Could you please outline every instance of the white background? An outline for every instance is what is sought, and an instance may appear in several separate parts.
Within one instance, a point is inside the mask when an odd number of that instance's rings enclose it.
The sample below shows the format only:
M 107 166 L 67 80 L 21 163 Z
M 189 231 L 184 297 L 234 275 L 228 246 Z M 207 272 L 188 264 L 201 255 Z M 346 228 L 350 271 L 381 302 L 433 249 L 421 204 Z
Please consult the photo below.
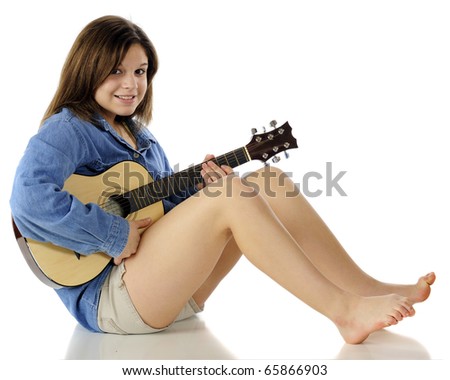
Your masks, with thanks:
M 315 171 L 325 176 L 325 162 L 332 162 L 334 173 L 347 172 L 339 183 L 348 195 L 319 196 L 310 200 L 352 256 L 366 271 L 380 279 L 393 282 L 415 282 L 419 276 L 434 270 L 438 277 L 432 296 L 426 304 L 418 305 L 416 317 L 393 329 L 423 343 L 433 359 L 443 359 L 447 338 L 449 226 L 449 137 L 444 133 L 449 127 L 450 13 L 445 1 L 141 1 L 77 1 L 67 2 L 43 0 L 1 3 L 1 82 L 0 101 L 3 129 L 1 208 L 1 236 L 3 259 L 1 328 L 3 345 L 8 351 L 6 358 L 63 359 L 76 324 L 52 291 L 39 283 L 28 269 L 16 245 L 11 228 L 8 202 L 15 168 L 30 136 L 36 132 L 41 118 L 56 88 L 63 62 L 77 34 L 91 19 L 111 13 L 130 18 L 144 29 L 155 44 L 160 60 L 160 69 L 154 81 L 154 119 L 150 128 L 165 148 L 171 162 L 183 168 L 202 159 L 206 153 L 220 154 L 246 144 L 250 139 L 250 128 L 259 128 L 276 118 L 279 123 L 289 120 L 300 147 L 277 165 L 293 174 L 294 180 L 300 184 L 306 172 Z M 243 261 L 210 302 L 202 318 L 208 323 L 208 309 L 213 321 L 217 310 L 236 323 L 232 329 L 212 323 L 216 336 L 240 358 L 259 359 L 240 352 L 231 332 L 241 328 L 235 312 L 249 314 L 267 301 L 280 311 L 294 301 Z M 323 330 L 332 331 L 329 322 L 303 306 L 297 318 L 299 325 L 309 325 L 310 339 L 320 341 Z M 311 190 L 324 189 L 324 181 L 311 180 Z M 317 359 L 333 359 L 336 354 L 325 351 Z M 250 164 L 244 171 L 260 165 Z

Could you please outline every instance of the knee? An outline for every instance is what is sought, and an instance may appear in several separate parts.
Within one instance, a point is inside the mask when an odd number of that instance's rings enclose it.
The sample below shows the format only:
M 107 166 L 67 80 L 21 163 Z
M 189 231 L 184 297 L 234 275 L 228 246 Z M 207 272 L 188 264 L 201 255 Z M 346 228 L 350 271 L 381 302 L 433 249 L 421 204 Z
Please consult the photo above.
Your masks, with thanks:
M 254 187 L 256 191 L 269 196 L 275 196 L 284 194 L 287 192 L 297 192 L 298 190 L 291 178 L 289 174 L 276 167 L 267 166 L 252 173 L 245 177 L 245 182 Z
M 286 178 L 290 176 L 287 173 L 280 169 L 280 168 L 268 165 L 269 166 L 265 166 L 260 169 L 256 170 L 255 173 L 256 175 L 264 178 L 271 179 Z
M 212 183 L 207 186 L 203 190 L 204 195 L 209 198 L 220 199 L 252 198 L 258 196 L 258 191 L 257 187 L 250 183 L 235 175 L 229 175 L 222 178 L 218 181 Z

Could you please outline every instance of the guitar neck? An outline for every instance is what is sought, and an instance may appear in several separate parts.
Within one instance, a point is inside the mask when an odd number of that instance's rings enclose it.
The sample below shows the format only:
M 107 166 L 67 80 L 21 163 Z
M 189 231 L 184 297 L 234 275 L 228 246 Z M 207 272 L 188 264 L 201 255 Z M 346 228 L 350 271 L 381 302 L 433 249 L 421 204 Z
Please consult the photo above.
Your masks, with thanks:
M 130 209 L 130 213 L 137 211 L 172 195 L 183 195 L 190 189 L 204 182 L 201 175 L 202 163 L 165 177 L 125 193 L 123 197 L 128 199 Z M 246 147 L 241 147 L 210 160 L 220 166 L 225 165 L 234 168 L 250 161 L 251 159 L 247 151 Z

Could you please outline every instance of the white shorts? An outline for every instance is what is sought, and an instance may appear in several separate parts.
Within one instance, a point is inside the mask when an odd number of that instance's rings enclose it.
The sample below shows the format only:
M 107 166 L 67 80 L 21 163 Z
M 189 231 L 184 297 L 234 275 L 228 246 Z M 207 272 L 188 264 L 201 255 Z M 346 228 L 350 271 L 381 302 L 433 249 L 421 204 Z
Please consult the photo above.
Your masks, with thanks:
M 137 311 L 132 302 L 126 287 L 123 277 L 126 271 L 124 261 L 118 266 L 114 266 L 102 286 L 98 310 L 98 323 L 100 330 L 107 333 L 124 334 L 145 334 L 159 332 L 167 329 L 171 325 L 159 329 L 151 327 L 144 322 Z M 189 318 L 202 310 L 191 297 L 174 322 Z

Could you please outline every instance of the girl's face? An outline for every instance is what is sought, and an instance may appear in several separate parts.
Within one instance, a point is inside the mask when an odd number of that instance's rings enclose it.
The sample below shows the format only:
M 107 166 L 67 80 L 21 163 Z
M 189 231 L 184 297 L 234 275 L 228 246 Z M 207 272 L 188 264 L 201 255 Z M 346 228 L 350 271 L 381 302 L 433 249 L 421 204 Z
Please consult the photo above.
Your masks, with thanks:
M 95 92 L 94 96 L 95 100 L 102 108 L 102 116 L 113 126 L 116 115 L 123 116 L 128 116 L 132 114 L 140 103 L 145 95 L 147 88 L 147 80 L 148 58 L 142 46 L 138 44 L 133 44 L 129 49 L 122 62 L 111 73 Z

